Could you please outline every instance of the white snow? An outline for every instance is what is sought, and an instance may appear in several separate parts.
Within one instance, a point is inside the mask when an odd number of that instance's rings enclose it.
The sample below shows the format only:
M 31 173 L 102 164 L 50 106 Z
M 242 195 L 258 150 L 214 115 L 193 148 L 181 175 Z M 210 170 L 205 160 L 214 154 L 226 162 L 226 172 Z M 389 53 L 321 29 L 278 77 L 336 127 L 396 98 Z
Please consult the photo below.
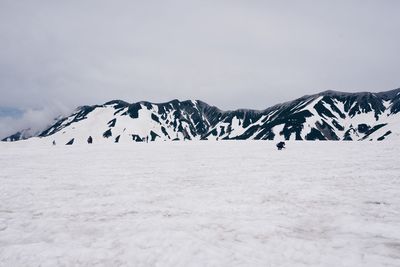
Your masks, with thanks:
M 310 111 L 312 114 L 317 115 L 319 114 L 314 110 L 314 106 L 319 102 L 322 100 L 323 96 L 320 96 L 308 102 L 302 109 L 297 112 L 300 112 L 306 110 Z
M 34 139 L 15 143 L 0 143 L 0 266 L 336 266 L 400 266 L 400 161 L 398 157 L 398 142 L 287 142 L 287 149 L 278 152 L 273 141 L 204 141 L 113 144 L 109 143 L 88 145 L 84 144 L 50 146 Z
M 227 135 L 231 138 L 233 138 L 241 135 L 248 129 L 243 127 L 243 121 L 237 117 L 236 116 L 232 118 L 232 122 L 231 125 L 232 131 Z
M 284 136 L 280 134 L 283 130 L 285 125 L 284 124 L 280 124 L 275 126 L 272 128 L 272 130 L 275 135 L 276 140 L 284 140 Z

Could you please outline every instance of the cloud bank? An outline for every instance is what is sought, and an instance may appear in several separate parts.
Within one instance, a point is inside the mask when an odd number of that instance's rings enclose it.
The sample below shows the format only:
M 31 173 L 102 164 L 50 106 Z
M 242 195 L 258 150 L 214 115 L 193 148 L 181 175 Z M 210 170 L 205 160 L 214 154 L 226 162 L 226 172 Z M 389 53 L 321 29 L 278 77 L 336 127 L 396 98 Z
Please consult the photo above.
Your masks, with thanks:
M 54 1 L 2 0 L 0 6 L 0 105 L 28 109 L 41 110 L 54 109 L 54 101 L 70 108 L 86 104 L 98 104 L 114 99 L 122 99 L 129 102 L 144 100 L 162 102 L 174 99 L 200 99 L 223 109 L 249 108 L 262 109 L 283 101 L 329 89 L 345 91 L 382 91 L 399 87 L 400 37 L 400 25 L 398 17 L 400 1 L 391 0 L 285 1 L 239 1 L 235 0 L 197 1 L 125 1 L 85 0 Z
M 17 110 L 17 111 L 5 114 L 6 113 L 1 114 L 0 119 L 0 139 L 4 138 L 22 130 L 25 130 L 32 135 L 39 132 L 43 130 L 51 124 L 57 117 L 62 116 L 68 115 L 72 110 L 61 105 L 54 104 L 41 109 L 35 109 Z

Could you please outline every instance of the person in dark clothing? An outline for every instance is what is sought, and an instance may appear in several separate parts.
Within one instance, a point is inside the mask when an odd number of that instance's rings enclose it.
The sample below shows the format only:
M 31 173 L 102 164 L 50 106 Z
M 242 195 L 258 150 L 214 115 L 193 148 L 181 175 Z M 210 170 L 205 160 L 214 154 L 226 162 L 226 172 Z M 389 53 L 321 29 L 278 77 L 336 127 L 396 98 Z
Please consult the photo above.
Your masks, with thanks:
M 279 150 L 283 150 L 281 149 L 285 148 L 285 142 L 280 142 L 276 145 L 278 149 Z
M 56 144 L 56 141 L 54 139 L 53 141 L 53 146 L 57 145 Z
M 93 143 L 93 139 L 90 135 L 89 138 L 87 140 L 88 144 L 92 144 Z

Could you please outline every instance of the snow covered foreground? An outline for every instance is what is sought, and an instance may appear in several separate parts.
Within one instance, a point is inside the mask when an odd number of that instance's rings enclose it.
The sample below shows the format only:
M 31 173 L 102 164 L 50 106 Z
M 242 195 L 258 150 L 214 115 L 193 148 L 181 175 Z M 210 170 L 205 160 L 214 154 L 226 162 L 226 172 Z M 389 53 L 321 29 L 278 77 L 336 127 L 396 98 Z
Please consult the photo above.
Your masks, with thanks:
M 285 151 L 276 151 L 275 142 L 261 141 L 242 141 L 111 144 L 60 146 L 51 146 L 24 141 L 16 143 L 0 143 L 0 266 L 375 266 L 400 266 L 400 166 L 398 142 L 289 142 Z

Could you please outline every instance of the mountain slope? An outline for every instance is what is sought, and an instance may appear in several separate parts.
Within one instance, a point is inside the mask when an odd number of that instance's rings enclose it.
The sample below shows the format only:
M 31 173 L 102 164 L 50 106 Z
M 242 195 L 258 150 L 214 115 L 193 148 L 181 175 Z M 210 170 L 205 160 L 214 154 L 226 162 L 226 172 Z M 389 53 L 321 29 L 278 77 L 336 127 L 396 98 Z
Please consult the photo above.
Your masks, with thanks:
M 199 100 L 191 101 L 181 101 L 175 100 L 165 103 L 157 104 L 144 101 L 132 104 L 119 100 L 111 101 L 101 105 L 79 107 L 72 115 L 60 119 L 50 127 L 39 134 L 40 138 L 54 140 L 58 143 L 85 143 L 90 135 L 95 142 L 130 142 L 182 140 L 239 140 L 250 139 L 273 140 L 279 139 L 292 140 L 371 140 L 400 139 L 400 88 L 390 91 L 378 93 L 346 93 L 331 91 L 326 91 L 318 94 L 302 97 L 296 100 L 277 105 L 261 111 L 251 110 L 222 111 Z
M 36 133 L 31 130 L 33 129 L 27 128 L 29 129 L 24 129 L 5 138 L 2 141 L 8 142 L 12 142 L 21 140 L 25 140 L 38 135 L 40 133 Z

